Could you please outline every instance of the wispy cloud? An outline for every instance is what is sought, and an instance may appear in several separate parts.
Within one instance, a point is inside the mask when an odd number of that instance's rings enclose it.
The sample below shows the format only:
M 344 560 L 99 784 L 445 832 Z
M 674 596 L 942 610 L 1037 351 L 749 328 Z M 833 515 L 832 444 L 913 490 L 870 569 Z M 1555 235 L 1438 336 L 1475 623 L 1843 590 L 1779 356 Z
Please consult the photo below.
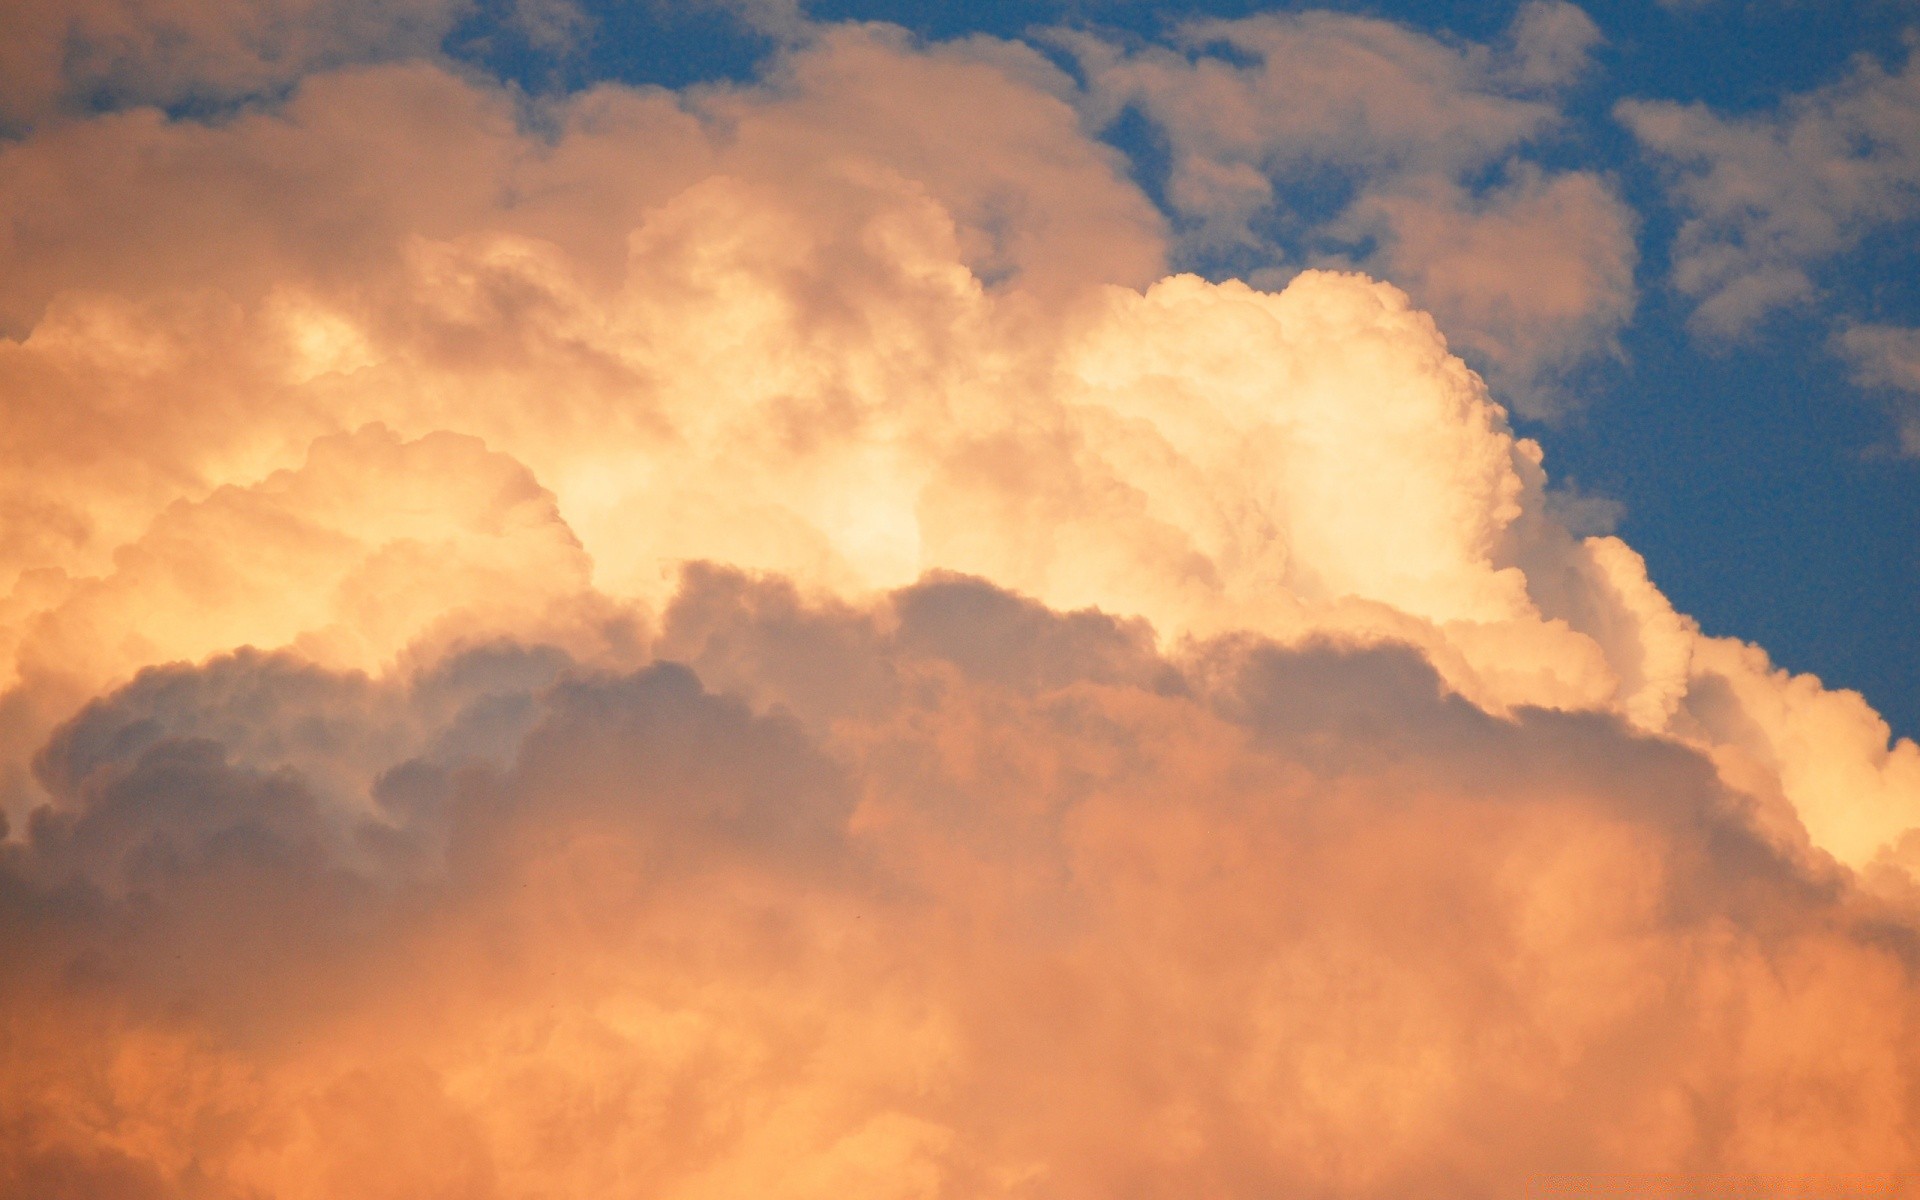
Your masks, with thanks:
M 1123 47 L 1086 34 L 1059 34 L 1082 59 L 1094 122 L 1107 123 L 1129 108 L 1142 112 L 1167 137 L 1172 157 L 1165 195 L 1181 226 L 1180 255 L 1198 263 L 1219 256 L 1276 281 L 1307 265 L 1354 264 L 1398 281 L 1435 314 L 1506 398 L 1534 416 L 1564 408 L 1567 372 L 1607 352 L 1633 308 L 1634 221 L 1606 179 L 1589 171 L 1548 172 L 1528 162 L 1523 152 L 1561 122 L 1552 93 L 1580 75 L 1600 34 L 1581 9 L 1542 2 L 1522 7 L 1502 47 L 1443 42 L 1392 23 L 1319 12 L 1196 23 L 1183 28 L 1177 47 Z M 1300 192 L 1325 193 L 1332 187 L 1332 203 L 1303 203 Z
M 1669 170 L 1671 194 L 1686 217 L 1674 250 L 1673 283 L 1698 303 L 1693 324 L 1706 335 L 1739 336 L 1776 308 L 1807 302 L 1817 294 L 1814 273 L 1823 263 L 1856 247 L 1869 232 L 1920 215 L 1920 80 L 1909 47 L 1906 62 L 1893 71 L 1865 56 L 1852 64 L 1845 78 L 1823 88 L 1785 98 L 1775 111 L 1726 117 L 1698 104 L 1628 100 L 1616 111 L 1646 149 Z

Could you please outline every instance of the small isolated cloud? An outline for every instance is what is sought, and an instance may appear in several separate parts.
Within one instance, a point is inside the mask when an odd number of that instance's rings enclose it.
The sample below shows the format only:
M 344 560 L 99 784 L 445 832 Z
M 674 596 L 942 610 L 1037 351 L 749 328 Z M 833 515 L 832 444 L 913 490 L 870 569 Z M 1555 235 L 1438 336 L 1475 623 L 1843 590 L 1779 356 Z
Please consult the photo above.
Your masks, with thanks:
M 1179 252 L 1191 262 L 1221 259 L 1283 277 L 1307 261 L 1356 266 L 1391 278 L 1439 318 L 1503 396 L 1533 416 L 1559 409 L 1570 370 L 1609 353 L 1633 306 L 1634 220 L 1607 180 L 1590 172 L 1546 172 L 1526 162 L 1524 151 L 1560 123 L 1552 91 L 1580 75 L 1600 34 L 1575 5 L 1543 2 L 1523 5 L 1501 48 L 1443 42 L 1392 23 L 1320 12 L 1194 23 L 1181 29 L 1178 47 L 1123 46 L 1086 34 L 1059 35 L 1081 59 L 1096 124 L 1136 109 L 1167 137 L 1173 162 L 1165 193 L 1180 227 Z M 1540 304 L 1541 281 L 1552 280 L 1552 302 Z
M 1843 330 L 1836 339 L 1840 350 L 1853 364 L 1855 380 L 1866 387 L 1889 390 L 1899 395 L 1897 412 L 1901 448 L 1908 456 L 1920 456 L 1920 329 L 1875 325 L 1856 325 Z
M 1551 88 L 1563 86 L 1579 79 L 1591 66 L 1591 52 L 1605 40 L 1599 28 L 1583 9 L 1565 0 L 1528 0 L 1517 12 L 1508 33 L 1510 61 L 1504 71 L 1510 80 L 1525 87 Z
M 1785 98 L 1774 112 L 1725 117 L 1699 104 L 1628 100 L 1616 107 L 1620 118 L 1668 173 L 1671 197 L 1685 216 L 1674 249 L 1673 284 L 1698 304 L 1692 322 L 1701 333 L 1720 338 L 1738 336 L 1775 309 L 1808 301 L 1817 292 L 1813 274 L 1822 264 L 1858 246 L 1868 232 L 1920 216 L 1920 72 L 1910 54 L 1896 71 L 1864 57 L 1854 63 L 1844 79 L 1823 88 Z

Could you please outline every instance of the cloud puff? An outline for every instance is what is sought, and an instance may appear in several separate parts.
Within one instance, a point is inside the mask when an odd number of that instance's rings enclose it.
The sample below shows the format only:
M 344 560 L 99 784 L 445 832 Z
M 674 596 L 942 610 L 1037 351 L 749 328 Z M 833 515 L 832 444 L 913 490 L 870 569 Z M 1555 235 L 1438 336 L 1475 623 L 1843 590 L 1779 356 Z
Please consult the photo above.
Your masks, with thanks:
M 1844 79 L 1822 88 L 1786 98 L 1773 113 L 1726 117 L 1698 104 L 1629 100 L 1615 110 L 1647 150 L 1668 170 L 1671 194 L 1686 216 L 1674 249 L 1673 283 L 1698 303 L 1693 322 L 1701 332 L 1720 337 L 1739 335 L 1776 308 L 1808 300 L 1815 294 L 1814 269 L 1857 245 L 1866 232 L 1916 215 L 1920 168 L 1920 77 L 1909 53 L 1906 63 L 1893 72 L 1866 56 L 1854 63 Z
M 224 486 L 199 502 L 174 502 L 135 540 L 115 549 L 113 570 L 99 577 L 73 579 L 50 567 L 14 595 L 17 612 L 4 637 L 10 660 L 9 727 L 0 744 L 14 761 L 6 792 L 10 808 L 22 803 L 20 763 L 53 721 L 139 664 L 192 661 L 242 645 L 293 649 L 310 661 L 341 667 L 377 668 L 411 645 L 462 637 L 468 630 L 572 626 L 589 631 L 620 624 L 619 609 L 589 594 L 590 563 L 544 490 L 517 464 L 466 436 L 439 432 L 409 443 L 378 426 L 314 441 L 304 464 L 247 487 Z
M 566 469 L 525 446 L 593 438 L 610 428 L 660 433 L 659 405 L 688 402 L 687 392 L 660 397 L 644 360 L 662 345 L 677 357 L 669 384 L 697 390 L 700 369 L 729 367 L 740 343 L 726 334 L 745 288 L 767 288 L 750 307 L 766 324 L 741 338 L 779 337 L 794 350 L 766 383 L 789 389 L 794 413 L 818 403 L 823 367 L 912 289 L 936 306 L 964 264 L 1043 299 L 1099 279 L 1145 284 L 1159 272 L 1158 216 L 1122 182 L 1114 155 L 1081 136 L 1072 110 L 1017 74 L 1045 66 L 1029 51 L 998 65 L 964 49 L 923 56 L 852 31 L 795 56 L 776 82 L 679 98 L 652 90 L 598 89 L 553 111 L 554 139 L 517 127 L 509 96 L 420 65 L 343 72 L 308 81 L 283 108 L 211 126 L 134 112 L 49 131 L 0 150 L 0 206 L 14 223 L 0 310 L 20 338 L 0 344 L 0 367 L 10 394 L 5 574 L 40 565 L 94 574 L 166 504 L 296 463 L 312 438 L 379 420 L 413 437 L 448 427 L 508 440 L 546 478 Z M 931 239 L 926 277 L 890 282 L 911 239 Z M 912 337 L 939 324 L 924 308 L 893 326 Z M 975 123 L 934 120 L 964 99 Z M 906 213 L 889 228 L 870 216 L 889 203 Z M 661 279 L 623 299 L 623 281 Z
M 985 39 L 923 47 L 888 29 L 817 30 L 754 83 L 669 91 L 607 87 L 537 107 L 429 64 L 357 68 L 312 77 L 281 104 L 213 124 L 130 111 L 46 128 L 0 151 L 0 207 L 31 233 L 3 246 L 6 506 L 0 911 L 0 1193 L 114 1196 L 965 1195 L 1522 1195 L 1557 1177 L 1701 1183 L 1767 1174 L 1865 1187 L 1911 1177 L 1920 757 L 1866 706 L 1677 614 L 1624 542 L 1567 529 L 1542 457 L 1404 290 L 1348 271 L 1302 270 L 1279 291 L 1164 272 L 1163 222 L 1075 110 L 1075 84 L 1028 47 Z M 1550 105 L 1465 80 L 1571 71 L 1580 23 L 1539 8 L 1504 59 L 1333 18 L 1223 26 L 1223 36 L 1315 37 L 1416 65 L 1473 118 L 1436 146 L 1404 112 L 1356 110 L 1380 161 L 1496 162 L 1553 115 Z M 1561 220 L 1603 224 L 1604 189 L 1516 167 L 1510 198 L 1368 194 L 1435 261 L 1428 292 Z M 1172 64 L 1200 84 L 1244 70 L 1197 57 Z
M 1856 325 L 1843 330 L 1836 339 L 1840 350 L 1854 364 L 1856 380 L 1866 386 L 1891 390 L 1906 396 L 1920 395 L 1920 330 L 1882 325 Z M 1911 456 L 1920 456 L 1920 413 L 1912 412 L 1912 401 L 1906 401 L 1900 419 L 1899 436 L 1902 451 Z
M 1522 704 L 1610 711 L 1712 748 L 1737 740 L 1803 815 L 1858 803 L 1878 815 L 1846 836 L 1846 857 L 1862 865 L 1912 823 L 1911 758 L 1863 706 L 1840 722 L 1854 781 L 1791 764 L 1823 752 L 1791 704 L 1762 722 L 1695 712 L 1699 640 L 1616 540 L 1574 538 L 1555 521 L 1539 459 L 1404 293 L 1354 276 L 1309 271 L 1279 294 L 1180 276 L 1136 292 L 1159 254 L 1152 213 L 1058 97 L 1061 78 L 1028 50 L 995 42 L 915 49 L 890 34 L 846 30 L 794 52 L 766 84 L 672 95 L 607 87 L 568 103 L 547 136 L 520 131 L 501 97 L 420 66 L 316 79 L 284 110 L 214 127 L 120 115 L 13 147 L 17 172 L 91 199 L 103 227 L 151 221 L 141 239 L 174 246 L 180 269 L 130 270 L 129 244 L 55 235 L 25 243 L 15 296 L 38 323 L 4 355 L 22 383 L 10 443 L 36 463 L 14 497 L 17 582 L 11 600 L 14 812 L 35 792 L 21 766 L 35 739 L 89 694 L 145 665 L 247 642 L 374 670 L 435 629 L 523 632 L 532 614 L 664 603 L 679 562 L 711 558 L 857 597 L 953 568 L 1012 585 L 1052 605 L 1146 618 L 1164 640 L 1244 630 L 1289 641 L 1324 631 L 1420 645 L 1452 687 L 1494 712 Z M 964 93 L 980 120 L 939 126 L 968 156 L 931 153 L 923 114 Z M 433 188 L 404 187 L 416 142 L 437 146 Z M 94 135 L 148 147 L 130 159 L 89 148 Z M 1766 662 L 1734 656 L 1719 671 L 1769 680 Z M 275 594 L 280 572 L 308 581 L 293 601 Z M 147 174 L 85 186 L 132 160 Z M 252 583 L 236 545 L 263 544 Z M 98 414 L 86 437 L 63 434 L 84 412 Z
M 1577 80 L 1590 67 L 1591 52 L 1605 40 L 1600 30 L 1583 9 L 1563 0 L 1527 0 L 1517 11 L 1508 34 L 1508 55 L 1498 70 L 1517 84 L 1546 88 L 1563 86 Z
M 1567 3 L 1523 5 L 1503 47 L 1447 44 L 1392 23 L 1320 12 L 1194 23 L 1181 29 L 1177 47 L 1122 47 L 1088 35 L 1062 35 L 1088 75 L 1090 116 L 1103 124 L 1135 109 L 1165 135 L 1171 157 L 1165 197 L 1180 223 L 1185 253 L 1197 262 L 1216 258 L 1280 278 L 1312 262 L 1355 264 L 1392 278 L 1437 316 L 1505 395 L 1534 415 L 1554 410 L 1567 372 L 1607 351 L 1633 308 L 1633 220 L 1607 180 L 1588 172 L 1543 173 L 1522 157 L 1524 148 L 1551 133 L 1560 119 L 1551 92 L 1580 74 L 1599 33 L 1584 12 Z M 1540 280 L 1555 280 L 1552 299 L 1541 304 Z M 1288 256 L 1305 255 L 1278 272 L 1271 264 Z

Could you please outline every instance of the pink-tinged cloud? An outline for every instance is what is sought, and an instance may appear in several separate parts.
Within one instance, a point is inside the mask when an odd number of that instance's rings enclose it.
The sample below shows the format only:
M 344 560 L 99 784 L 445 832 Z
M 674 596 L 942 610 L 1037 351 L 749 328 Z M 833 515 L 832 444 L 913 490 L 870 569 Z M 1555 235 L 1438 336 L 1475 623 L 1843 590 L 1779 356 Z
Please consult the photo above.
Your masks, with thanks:
M 1810 299 L 1816 292 L 1814 274 L 1824 262 L 1859 245 L 1869 232 L 1920 213 L 1920 76 L 1910 53 L 1895 71 L 1863 56 L 1833 85 L 1786 97 L 1772 113 L 1728 117 L 1699 104 L 1628 100 L 1616 108 L 1620 118 L 1668 173 L 1670 192 L 1686 217 L 1675 248 L 1673 284 L 1698 303 L 1692 323 L 1706 335 L 1723 338 L 1744 334 L 1769 312 Z
M 1625 542 L 1572 528 L 1542 458 L 1407 290 L 1348 271 L 1304 270 L 1278 291 L 1164 272 L 1170 234 L 1113 152 L 1091 139 L 1073 82 L 1030 48 L 986 39 L 922 47 L 887 29 L 814 29 L 755 82 L 680 92 L 605 87 L 522 114 L 507 93 L 420 62 L 317 74 L 279 103 L 210 125 L 139 110 L 49 125 L 0 150 L 0 307 L 14 332 L 0 347 L 0 811 L 0 1196 L 213 1197 L 1527 1196 L 1601 1185 L 1683 1197 L 1745 1179 L 1807 1180 L 1830 1195 L 1914 1195 L 1920 756 L 1865 704 L 1677 614 Z M 1509 312 L 1486 258 L 1584 228 L 1604 259 L 1611 196 L 1591 179 L 1516 169 L 1508 188 L 1472 200 L 1440 183 L 1377 193 L 1411 283 L 1517 338 L 1608 286 L 1600 268 Z M 1481 87 L 1482 55 L 1331 17 L 1256 26 L 1277 37 L 1316 31 L 1434 70 L 1497 160 L 1553 114 L 1517 93 L 1573 71 L 1590 38 L 1563 8 L 1534 5 L 1500 59 L 1514 94 Z
M 690 664 L 605 675 L 557 653 L 495 643 L 375 681 L 259 654 L 155 671 L 92 705 L 48 744 L 36 767 L 59 800 L 9 852 L 5 1171 L 10 1194 L 521 1196 L 619 1191 L 670 1196 L 1269 1194 L 1388 1196 L 1429 1189 L 1520 1196 L 1552 1178 L 1785 1176 L 1882 1185 L 1911 1163 L 1914 966 L 1882 903 L 1757 832 L 1752 806 L 1697 753 L 1600 716 L 1521 710 L 1502 719 L 1453 696 L 1413 649 L 1231 639 L 1161 658 L 1145 626 L 1049 610 L 978 581 L 948 576 L 861 607 L 804 604 L 788 586 L 698 571 L 666 614 L 657 651 Z M 330 799 L 292 761 L 361 761 L 372 786 Z
M 9 0 L 0 7 L 9 36 L 0 40 L 0 128 L 29 126 L 100 100 L 149 103 L 228 102 L 269 94 L 314 71 L 361 61 L 398 59 L 434 53 L 470 4 L 457 0 L 64 0 Z M 546 0 L 519 0 L 528 33 L 548 39 L 566 28 L 565 6 Z

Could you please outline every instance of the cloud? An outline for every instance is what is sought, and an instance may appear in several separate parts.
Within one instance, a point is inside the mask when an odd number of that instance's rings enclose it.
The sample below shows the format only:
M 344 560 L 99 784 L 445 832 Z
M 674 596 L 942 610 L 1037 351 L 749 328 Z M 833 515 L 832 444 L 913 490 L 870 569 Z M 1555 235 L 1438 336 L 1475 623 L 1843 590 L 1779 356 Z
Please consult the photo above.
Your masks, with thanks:
M 1531 371 L 1547 379 L 1570 376 L 1583 365 L 1617 352 L 1614 334 L 1630 320 L 1635 302 L 1632 254 L 1620 252 L 1634 242 L 1636 221 L 1605 182 L 1590 172 L 1545 173 L 1522 164 L 1509 183 L 1476 196 L 1451 181 L 1430 180 L 1399 193 L 1358 197 L 1334 227 L 1340 236 L 1376 245 L 1367 263 L 1408 290 L 1436 314 L 1442 314 L 1461 353 L 1489 366 L 1496 382 L 1511 385 L 1514 371 Z M 1514 274 L 1515 264 L 1524 264 L 1530 276 L 1523 287 Z M 1516 402 L 1524 413 L 1540 410 L 1523 396 Z
M 1911 407 L 1905 396 L 1920 395 L 1920 330 L 1880 325 L 1856 325 L 1843 330 L 1836 339 L 1841 352 L 1853 363 L 1856 381 L 1865 386 L 1902 393 L 1903 407 L 1899 432 L 1901 449 L 1907 455 L 1920 455 L 1920 414 L 1904 410 Z
M 1408 648 L 1225 641 L 1168 661 L 1121 621 L 1057 612 L 970 578 L 937 579 L 863 606 L 801 602 L 788 584 L 707 570 L 679 595 L 664 644 L 694 664 L 610 674 L 525 650 L 468 652 L 384 681 L 247 656 L 141 679 L 53 741 L 40 768 L 64 802 L 7 853 L 8 939 L 8 1188 L 86 1187 L 93 1195 L 528 1194 L 640 1179 L 657 1195 L 900 1195 L 960 1189 L 1096 1197 L 1120 1185 L 1237 1196 L 1288 1189 L 1370 1196 L 1440 1185 L 1519 1195 L 1545 1174 L 1885 1181 L 1906 1164 L 1913 968 L 1841 883 L 1768 845 L 1706 759 L 1608 720 L 1531 710 L 1496 719 L 1460 699 Z M 261 732 L 311 729 L 316 716 L 344 743 L 388 742 L 373 807 L 339 812 Z M 396 711 L 426 730 L 505 705 L 518 714 L 507 752 L 483 760 L 386 733 Z M 278 695 L 226 746 L 236 687 Z M 479 676 L 492 686 L 449 705 L 445 681 Z
M 45 126 L 1 151 L 5 491 L 0 879 L 0 1194 L 106 1196 L 961 1195 L 1524 1195 L 1544 1178 L 1795 1178 L 1869 1187 L 1911 1176 L 1920 757 L 1856 695 L 1777 670 L 1758 647 L 1700 635 L 1620 539 L 1570 530 L 1542 457 L 1408 292 L 1348 270 L 1301 270 L 1278 290 L 1166 272 L 1169 231 L 1114 152 L 1089 136 L 1074 82 L 1028 46 L 982 38 L 923 46 L 887 28 L 831 27 L 785 49 L 758 81 L 678 91 L 610 86 L 534 104 L 429 63 L 322 72 L 276 103 L 216 123 L 127 111 Z M 1402 172 L 1349 207 L 1417 284 L 1523 348 L 1608 285 L 1599 252 L 1551 236 L 1568 223 L 1615 238 L 1603 185 L 1518 164 L 1500 188 L 1474 193 L 1451 171 L 1506 162 L 1555 112 L 1501 79 L 1571 73 L 1584 26 L 1535 8 L 1503 55 L 1324 16 L 1219 26 L 1265 65 L 1117 51 L 1106 66 L 1182 88 L 1290 87 L 1272 55 L 1339 50 L 1461 117 L 1434 136 L 1422 109 L 1324 102 L 1361 168 Z M 1565 254 L 1565 289 L 1509 312 L 1467 278 L 1509 245 Z M 1194 127 L 1262 172 L 1293 143 L 1226 121 Z M 1310 119 L 1302 156 L 1346 144 Z
M 33 801 L 23 763 L 34 741 L 90 694 L 141 667 L 248 643 L 372 671 L 424 636 L 476 637 L 666 601 L 678 563 L 703 559 L 791 575 L 812 589 L 866 595 L 948 568 L 989 578 L 1053 604 L 1146 619 L 1164 640 L 1242 630 L 1290 641 L 1321 631 L 1420 645 L 1453 688 L 1494 712 L 1520 705 L 1621 711 L 1642 727 L 1718 746 L 1739 731 L 1797 812 L 1841 804 L 1834 775 L 1782 766 L 1804 739 L 1791 706 L 1759 729 L 1707 721 L 1689 708 L 1696 637 L 1615 540 L 1574 538 L 1555 522 L 1537 445 L 1516 437 L 1433 323 L 1397 290 L 1341 273 L 1307 272 L 1280 294 L 1178 276 L 1137 292 L 1158 265 L 1157 222 L 1058 96 L 1064 81 L 1024 48 L 980 41 L 919 50 L 884 32 L 845 30 L 791 53 L 766 84 L 670 94 L 605 87 L 555 110 L 552 134 L 522 133 L 501 98 L 425 66 L 358 70 L 311 81 L 284 110 L 217 126 L 114 115 L 14 147 L 22 179 L 58 162 L 105 229 L 150 222 L 131 243 L 51 236 L 24 244 L 18 312 L 41 315 L 6 355 L 22 382 L 11 441 L 36 464 L 20 493 L 11 629 L 14 812 Z M 1842 737 L 1880 814 L 1846 844 L 1862 865 L 1907 827 L 1910 749 L 1884 759 L 1885 728 L 1862 707 Z M 1540 178 L 1517 206 L 1578 204 L 1579 186 Z M 173 245 L 181 271 L 128 269 L 134 244 Z M 90 150 L 95 135 L 149 147 L 133 158 Z M 978 120 L 926 124 L 962 93 Z M 128 160 L 149 174 L 85 186 Z M 289 601 L 274 582 L 288 572 L 309 582 Z M 62 432 L 92 410 L 91 440 Z M 424 160 L 435 185 L 403 186 Z M 935 152 L 934 129 L 968 154 Z M 495 494 L 525 497 L 508 519 Z
M 718 371 L 738 350 L 722 333 L 744 288 L 771 286 L 759 336 L 788 335 L 780 305 L 811 318 L 838 305 L 850 315 L 839 329 L 816 321 L 807 337 L 862 339 L 861 323 L 916 289 L 933 305 L 964 266 L 936 259 L 925 278 L 868 299 L 915 237 L 947 256 L 957 240 L 966 266 L 1044 296 L 1097 279 L 1144 284 L 1160 271 L 1157 215 L 1119 176 L 1115 156 L 1080 135 L 1071 109 L 1009 71 L 1043 67 L 1030 51 L 1003 67 L 962 49 L 926 56 L 851 31 L 794 56 L 784 76 L 764 87 L 704 90 L 684 99 L 651 90 L 599 88 L 556 109 L 554 140 L 518 128 L 508 96 L 423 65 L 347 71 L 308 81 L 284 108 L 210 126 L 134 112 L 49 131 L 0 151 L 0 206 L 15 223 L 0 306 L 20 340 L 1 344 L 19 478 L 30 460 L 34 481 L 10 495 L 8 575 L 35 564 L 94 574 L 167 503 L 295 463 L 314 437 L 379 421 L 416 437 L 453 424 L 488 437 L 561 441 L 608 429 L 661 430 L 646 369 L 649 342 L 684 355 L 675 377 L 694 388 L 694 348 Z M 820 368 L 798 349 L 785 368 L 793 405 L 832 404 L 802 381 Z M 566 372 L 565 402 L 528 421 L 524 405 L 553 398 L 552 370 Z M 664 282 L 620 301 L 621 282 L 652 273 Z M 867 221 L 888 202 L 906 213 L 890 229 Z M 974 123 L 934 119 L 964 97 Z M 538 455 L 525 460 L 545 476 L 568 468 Z M 607 325 L 609 305 L 628 315 L 626 327 Z M 897 319 L 903 334 L 938 324 Z M 891 102 L 917 89 L 922 103 Z
M 1633 311 L 1634 221 L 1607 179 L 1587 171 L 1545 173 L 1524 158 L 1525 148 L 1551 135 L 1561 120 L 1552 93 L 1579 75 L 1600 35 L 1590 19 L 1572 4 L 1534 3 L 1521 8 L 1502 48 L 1449 44 L 1388 22 L 1319 12 L 1193 23 L 1181 29 L 1176 47 L 1124 47 L 1087 34 L 1062 34 L 1088 78 L 1090 119 L 1104 125 L 1131 109 L 1143 115 L 1167 140 L 1171 160 L 1165 191 L 1189 261 L 1220 260 L 1277 280 L 1313 263 L 1360 266 L 1401 284 L 1450 331 L 1503 395 L 1532 416 L 1561 408 L 1570 371 L 1612 351 L 1612 338 Z M 1542 276 L 1554 277 L 1559 294 L 1544 308 L 1534 294 Z
M 221 102 L 269 93 L 315 71 L 356 61 L 400 59 L 434 52 L 468 5 L 447 0 L 380 0 L 373 4 L 323 0 L 146 0 L 49 4 L 12 0 L 5 5 L 9 31 L 0 63 L 0 124 L 29 125 L 57 109 L 81 107 L 93 102 L 138 103 Z
M 1669 174 L 1669 191 L 1685 217 L 1674 247 L 1673 284 L 1698 304 L 1692 323 L 1700 332 L 1717 337 L 1738 336 L 1775 309 L 1812 300 L 1817 291 L 1813 271 L 1858 245 L 1867 232 L 1914 217 L 1920 176 L 1920 122 L 1920 78 L 1910 56 L 1894 71 L 1863 55 L 1837 83 L 1785 98 L 1773 113 L 1724 117 L 1699 104 L 1630 100 L 1617 105 L 1618 116 Z

